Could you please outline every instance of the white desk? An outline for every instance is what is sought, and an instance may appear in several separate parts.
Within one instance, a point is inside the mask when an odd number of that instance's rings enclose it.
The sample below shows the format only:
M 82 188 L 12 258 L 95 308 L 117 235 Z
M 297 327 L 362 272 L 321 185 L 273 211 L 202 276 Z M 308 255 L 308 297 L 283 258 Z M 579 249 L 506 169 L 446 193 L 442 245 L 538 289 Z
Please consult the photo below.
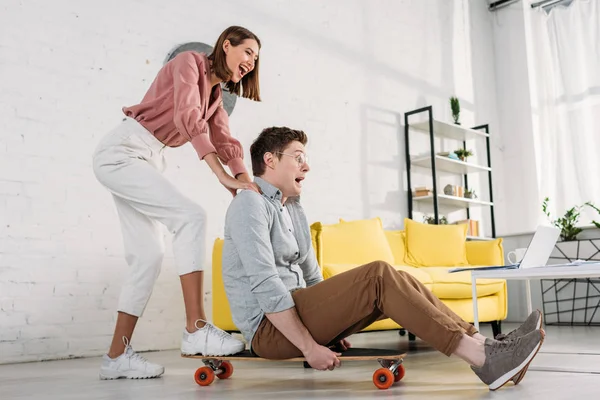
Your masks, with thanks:
M 500 270 L 472 270 L 472 291 L 474 318 L 474 325 L 479 331 L 478 308 L 476 290 L 476 280 L 479 278 L 491 278 L 511 280 L 526 280 L 526 295 L 528 315 L 532 312 L 530 279 L 550 279 L 573 278 L 589 278 L 600 277 L 600 263 L 593 263 L 580 266 L 558 267 L 549 266 L 524 269 Z M 569 372 L 573 373 L 590 372 L 594 371 L 583 371 L 579 369 L 571 369 L 558 366 L 535 366 L 528 369 L 533 370 L 555 372 Z M 589 355 L 598 355 L 593 353 Z
M 589 278 L 600 277 L 600 263 L 588 264 L 579 266 L 559 267 L 546 266 L 542 267 L 523 269 L 499 270 L 472 270 L 472 292 L 474 319 L 474 327 L 479 330 L 478 309 L 476 287 L 476 283 L 477 279 L 484 278 L 515 280 L 526 280 L 526 295 L 528 316 L 532 312 L 530 279 L 550 279 L 573 278 Z

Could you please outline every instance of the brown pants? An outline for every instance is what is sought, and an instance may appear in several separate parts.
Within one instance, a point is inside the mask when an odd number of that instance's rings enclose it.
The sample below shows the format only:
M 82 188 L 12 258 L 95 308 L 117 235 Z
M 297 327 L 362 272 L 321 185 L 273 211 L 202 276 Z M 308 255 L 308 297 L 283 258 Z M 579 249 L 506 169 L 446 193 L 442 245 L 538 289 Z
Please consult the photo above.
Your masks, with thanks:
M 332 277 L 314 286 L 293 292 L 293 297 L 299 317 L 318 344 L 331 345 L 352 334 L 360 331 L 377 320 L 388 317 L 444 354 L 450 356 L 455 350 L 464 333 L 470 336 L 478 332 L 473 326 L 463 320 L 444 304 L 428 289 L 408 273 L 396 270 L 386 262 L 376 261 Z M 301 352 L 265 317 L 261 323 L 252 341 L 252 350 L 259 356 L 270 359 L 282 359 L 302 356 Z

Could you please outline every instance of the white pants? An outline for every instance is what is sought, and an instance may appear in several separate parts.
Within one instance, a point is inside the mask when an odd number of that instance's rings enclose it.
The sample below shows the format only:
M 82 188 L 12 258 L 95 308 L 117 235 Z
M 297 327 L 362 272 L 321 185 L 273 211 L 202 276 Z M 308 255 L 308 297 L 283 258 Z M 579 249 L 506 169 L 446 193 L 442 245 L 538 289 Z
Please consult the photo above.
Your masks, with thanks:
M 121 224 L 126 258 L 130 268 L 130 273 L 122 289 L 119 301 L 118 310 L 138 317 L 142 315 L 149 299 L 160 271 L 165 249 L 161 232 L 158 223 L 164 224 L 173 235 L 173 251 L 178 269 L 180 275 L 202 270 L 205 257 L 206 213 L 200 206 L 184 196 L 161 174 L 165 170 L 164 145 L 134 119 L 127 118 L 99 142 L 93 158 L 93 166 L 96 177 L 113 195 Z

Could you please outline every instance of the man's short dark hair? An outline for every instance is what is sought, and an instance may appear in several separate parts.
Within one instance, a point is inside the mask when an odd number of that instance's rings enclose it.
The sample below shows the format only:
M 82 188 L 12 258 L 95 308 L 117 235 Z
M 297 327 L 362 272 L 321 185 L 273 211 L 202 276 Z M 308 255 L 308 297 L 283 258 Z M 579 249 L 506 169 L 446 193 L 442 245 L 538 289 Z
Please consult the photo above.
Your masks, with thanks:
M 260 177 L 265 173 L 266 165 L 264 162 L 264 154 L 270 152 L 274 154 L 280 159 L 282 155 L 277 153 L 282 151 L 292 142 L 297 141 L 306 146 L 307 140 L 307 136 L 303 131 L 291 129 L 287 127 L 271 127 L 264 129 L 254 141 L 250 147 L 253 175 Z

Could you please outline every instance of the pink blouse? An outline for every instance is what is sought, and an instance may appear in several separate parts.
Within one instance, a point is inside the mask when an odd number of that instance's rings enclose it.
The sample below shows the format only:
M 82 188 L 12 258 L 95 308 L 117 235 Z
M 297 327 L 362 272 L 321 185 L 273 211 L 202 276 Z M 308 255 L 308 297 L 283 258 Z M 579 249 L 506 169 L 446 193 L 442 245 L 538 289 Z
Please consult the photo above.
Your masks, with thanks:
M 122 108 L 125 115 L 135 119 L 166 146 L 177 147 L 190 141 L 201 159 L 211 152 L 216 152 L 221 161 L 228 166 L 234 176 L 247 172 L 243 162 L 243 150 L 239 141 L 230 135 L 228 115 L 222 105 L 222 91 L 220 85 L 211 88 L 210 77 L 210 65 L 206 54 L 189 51 L 178 54 L 160 70 L 140 104 Z

